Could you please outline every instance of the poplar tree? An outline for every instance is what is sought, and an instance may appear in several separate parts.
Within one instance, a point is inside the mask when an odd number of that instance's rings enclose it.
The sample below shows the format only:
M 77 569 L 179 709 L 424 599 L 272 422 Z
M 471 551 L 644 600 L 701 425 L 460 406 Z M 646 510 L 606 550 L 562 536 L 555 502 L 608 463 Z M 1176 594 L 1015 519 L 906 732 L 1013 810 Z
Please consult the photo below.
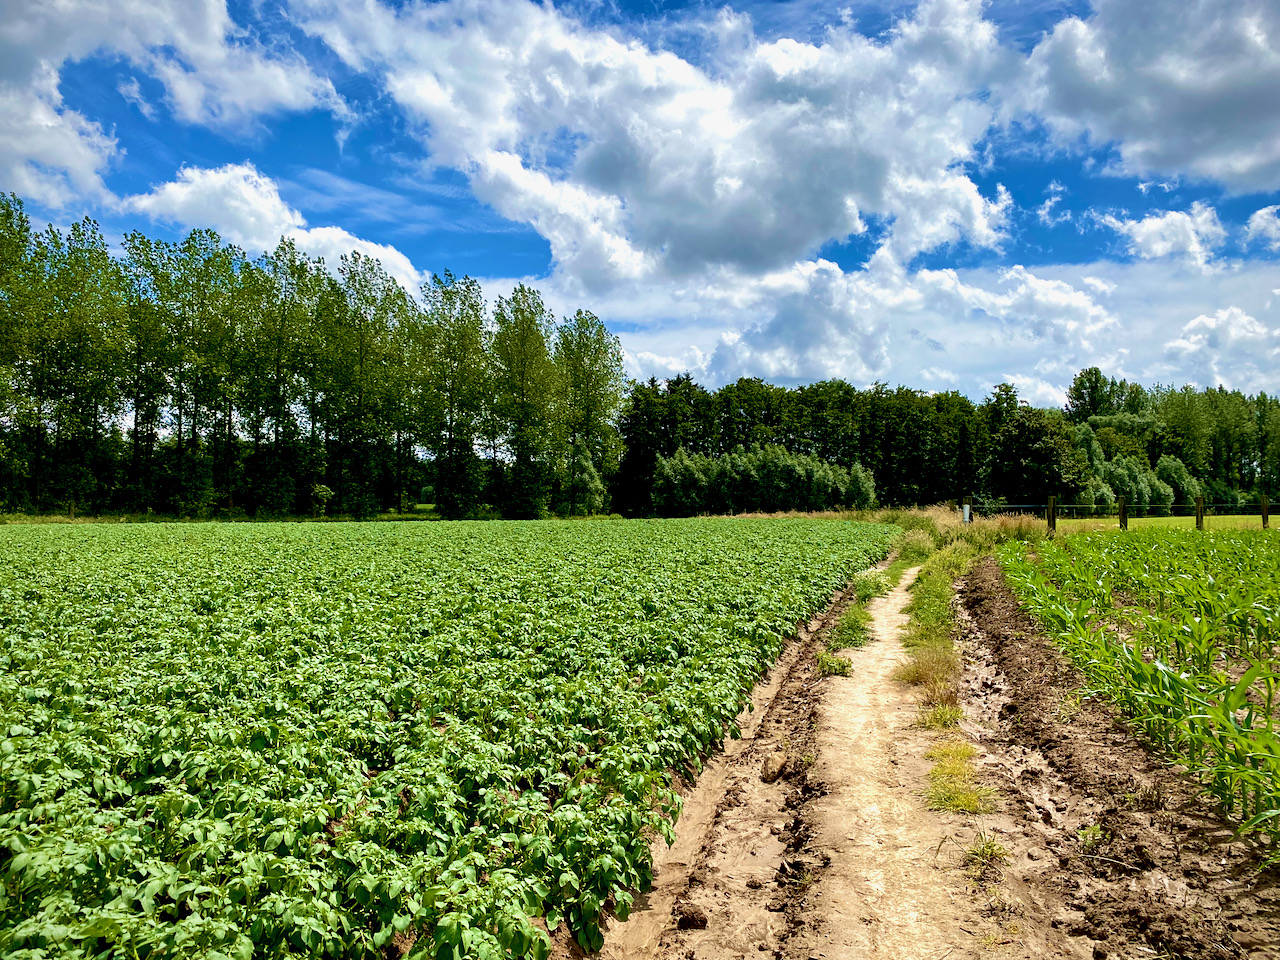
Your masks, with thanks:
M 549 344 L 553 334 L 554 320 L 537 291 L 520 283 L 508 297 L 496 300 L 492 352 L 494 368 L 494 399 L 497 416 L 504 429 L 504 438 L 511 463 L 508 495 L 502 512 L 509 517 L 524 519 L 539 517 L 547 512 L 553 443 L 557 374 Z
M 600 509 L 603 498 L 595 491 L 602 489 L 600 477 L 616 471 L 621 445 L 616 423 L 622 404 L 625 382 L 622 349 L 618 340 L 593 313 L 579 309 L 572 317 L 567 319 L 556 329 L 553 356 L 558 375 L 563 441 L 567 447 L 566 484 L 568 513 L 575 514 Z
M 427 389 L 425 442 L 435 462 L 435 496 L 437 509 L 446 519 L 470 515 L 479 506 L 483 483 L 482 470 L 476 447 L 492 386 L 485 304 L 479 283 L 470 277 L 457 278 L 447 271 L 422 286 L 429 349 L 425 352 Z

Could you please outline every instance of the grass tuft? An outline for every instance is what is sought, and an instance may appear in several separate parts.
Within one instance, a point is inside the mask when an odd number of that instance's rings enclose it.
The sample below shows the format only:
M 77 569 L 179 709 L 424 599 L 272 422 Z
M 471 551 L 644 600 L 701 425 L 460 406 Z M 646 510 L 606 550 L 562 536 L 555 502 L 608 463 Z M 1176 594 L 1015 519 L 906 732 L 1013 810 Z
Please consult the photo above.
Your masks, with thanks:
M 972 759 L 976 752 L 972 745 L 960 740 L 944 740 L 926 753 L 926 758 L 935 760 L 935 765 L 928 775 L 929 784 L 925 791 L 926 804 L 932 810 L 977 814 L 992 812 L 994 791 L 979 784 Z
M 852 584 L 858 604 L 864 604 L 869 600 L 887 593 L 893 587 L 889 577 L 881 571 L 870 571 L 857 575 L 854 579 Z
M 917 721 L 919 726 L 925 729 L 938 731 L 956 729 L 963 718 L 963 713 L 959 706 L 938 705 L 933 707 L 922 707 Z
M 963 863 L 967 876 L 981 883 L 1001 879 L 1001 868 L 1007 864 L 1009 858 L 1007 849 L 993 836 L 983 831 L 979 831 L 973 842 L 964 852 Z
M 869 626 L 872 618 L 865 609 L 858 605 L 850 605 L 842 614 L 836 626 L 828 636 L 827 645 L 829 651 L 833 652 L 840 649 L 863 647 L 870 639 Z
M 971 762 L 977 751 L 969 742 L 959 739 L 945 739 L 938 742 L 925 753 L 924 758 L 940 762 L 955 763 Z
M 929 688 L 941 685 L 952 685 L 959 675 L 961 666 L 958 656 L 950 646 L 932 645 L 919 647 L 912 651 L 911 658 L 897 667 L 894 672 L 894 679 L 907 684 Z

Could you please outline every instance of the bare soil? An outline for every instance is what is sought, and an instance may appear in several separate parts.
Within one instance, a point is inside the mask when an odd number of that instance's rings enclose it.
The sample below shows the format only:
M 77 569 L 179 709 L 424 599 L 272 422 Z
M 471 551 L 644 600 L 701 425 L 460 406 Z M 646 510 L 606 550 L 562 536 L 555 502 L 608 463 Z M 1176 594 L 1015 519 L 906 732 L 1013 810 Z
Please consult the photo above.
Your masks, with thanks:
M 1066 932 L 1077 945 L 1090 945 L 1094 957 L 1280 958 L 1280 874 L 1261 867 L 1264 851 L 1240 839 L 1189 778 L 1148 751 L 1109 706 L 1080 696 L 1081 677 L 1017 606 L 994 560 L 986 559 L 973 569 L 959 591 L 969 665 L 967 676 L 967 728 L 984 750 L 985 767 L 1005 798 L 1003 816 L 990 819 L 1016 852 L 1005 876 L 1030 920 Z
M 655 889 L 638 900 L 629 920 L 609 928 L 601 956 L 610 960 L 742 960 L 751 956 L 793 960 L 884 958 L 1247 958 L 1280 960 L 1280 876 L 1259 867 L 1263 851 L 1239 839 L 1180 772 L 1152 756 L 1104 705 L 1078 696 L 1080 677 L 1018 608 L 993 561 L 984 561 L 960 584 L 957 605 L 966 662 L 963 733 L 979 750 L 975 761 L 996 795 L 996 812 L 978 817 L 929 811 L 922 800 L 930 763 L 922 757 L 939 736 L 917 728 L 915 696 L 891 677 L 905 653 L 899 640 L 912 570 L 895 591 L 870 603 L 873 641 L 860 650 L 841 651 L 854 662 L 850 677 L 820 678 L 814 656 L 851 597 L 838 595 L 825 613 L 804 627 L 752 698 L 754 710 L 739 718 L 744 736 L 707 764 L 696 784 L 688 784 L 675 846 L 655 843 Z M 1007 863 L 977 879 L 964 869 L 963 852 L 980 833 L 998 841 L 1009 854 Z M 557 956 L 582 956 L 560 929 Z

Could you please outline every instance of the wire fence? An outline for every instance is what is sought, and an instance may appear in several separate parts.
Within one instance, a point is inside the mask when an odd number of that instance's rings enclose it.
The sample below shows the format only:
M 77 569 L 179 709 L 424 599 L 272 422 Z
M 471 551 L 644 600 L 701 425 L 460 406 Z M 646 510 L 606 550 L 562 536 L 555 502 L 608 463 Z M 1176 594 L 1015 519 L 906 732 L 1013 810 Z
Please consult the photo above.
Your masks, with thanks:
M 1122 497 L 1109 504 L 1082 504 L 1060 503 L 1050 496 L 1044 503 L 969 503 L 973 515 L 982 517 L 1011 516 L 1035 517 L 1046 521 L 1050 530 L 1056 529 L 1057 521 L 1094 521 L 1107 526 L 1111 521 L 1124 530 L 1131 526 L 1154 526 L 1191 527 L 1202 530 L 1253 527 L 1270 528 L 1270 506 L 1267 497 L 1248 503 L 1208 503 L 1201 498 L 1192 503 L 1172 504 L 1130 504 Z

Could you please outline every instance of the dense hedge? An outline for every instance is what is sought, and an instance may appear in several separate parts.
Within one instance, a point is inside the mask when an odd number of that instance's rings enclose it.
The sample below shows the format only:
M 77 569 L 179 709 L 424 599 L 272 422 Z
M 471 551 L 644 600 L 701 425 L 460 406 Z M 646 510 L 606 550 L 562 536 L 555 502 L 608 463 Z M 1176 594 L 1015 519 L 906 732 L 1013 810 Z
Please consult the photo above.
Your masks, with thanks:
M 690 516 L 705 513 L 773 512 L 783 510 L 822 510 L 841 506 L 866 508 L 876 501 L 873 475 L 857 463 L 850 470 L 810 455 L 791 453 L 779 445 L 754 445 L 750 448 L 739 447 L 719 458 L 689 453 L 681 446 L 672 457 L 659 457 L 653 485 L 653 510 L 661 516 Z

